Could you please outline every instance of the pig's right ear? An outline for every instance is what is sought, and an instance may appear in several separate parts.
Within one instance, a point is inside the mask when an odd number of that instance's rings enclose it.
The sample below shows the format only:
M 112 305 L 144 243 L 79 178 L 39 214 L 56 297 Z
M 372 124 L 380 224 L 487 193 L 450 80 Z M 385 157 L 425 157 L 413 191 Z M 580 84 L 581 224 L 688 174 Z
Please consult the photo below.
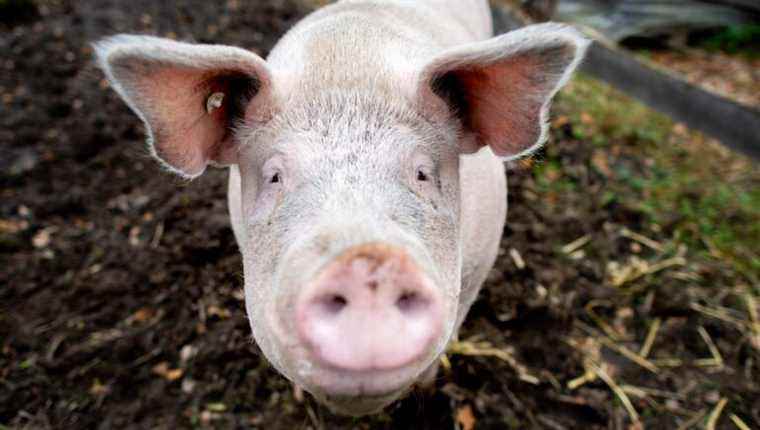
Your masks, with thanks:
M 236 163 L 237 151 L 233 129 L 245 119 L 263 119 L 271 106 L 271 76 L 264 60 L 250 51 L 230 46 L 190 44 L 149 36 L 117 35 L 94 44 L 98 65 L 102 68 L 111 84 L 129 106 L 144 122 L 147 128 L 149 148 L 152 154 L 170 170 L 186 178 L 194 178 L 202 173 L 208 164 L 226 165 Z

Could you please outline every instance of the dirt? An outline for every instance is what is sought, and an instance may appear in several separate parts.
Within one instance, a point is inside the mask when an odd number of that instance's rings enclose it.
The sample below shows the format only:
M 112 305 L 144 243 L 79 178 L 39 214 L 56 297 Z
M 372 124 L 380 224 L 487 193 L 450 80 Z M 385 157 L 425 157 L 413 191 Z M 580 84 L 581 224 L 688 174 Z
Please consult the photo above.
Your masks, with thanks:
M 654 51 L 648 54 L 648 59 L 661 66 L 686 78 L 688 82 L 738 102 L 757 109 L 760 105 L 760 59 L 731 55 L 718 51 L 708 51 L 696 49 L 689 49 L 680 51 L 664 50 Z
M 691 302 L 712 297 L 710 290 L 688 290 L 678 278 L 663 278 L 655 296 L 614 288 L 606 280 L 606 263 L 632 253 L 632 241 L 618 234 L 621 227 L 665 238 L 668 227 L 652 233 L 641 212 L 603 200 L 604 177 L 590 167 L 593 149 L 574 140 L 571 123 L 554 127 L 550 149 L 538 158 L 558 162 L 584 193 L 545 192 L 535 171 L 522 164 L 510 170 L 510 213 L 500 258 L 459 337 L 464 341 L 482 341 L 518 360 L 514 366 L 481 350 L 475 355 L 449 354 L 450 368 L 442 370 L 433 390 L 415 392 L 377 416 L 361 419 L 337 418 L 294 387 L 269 366 L 251 339 L 242 296 L 242 264 L 229 225 L 225 199 L 226 173 L 215 169 L 189 184 L 164 173 L 146 154 L 143 128 L 93 67 L 89 42 L 116 32 L 147 33 L 187 40 L 233 44 L 266 54 L 280 36 L 309 9 L 293 0 L 225 1 L 39 1 L 18 20 L 4 18 L 0 23 L 0 151 L 0 428 L 183 428 L 206 426 L 221 428 L 471 428 L 628 428 L 631 418 L 605 382 L 598 379 L 571 390 L 566 383 L 583 375 L 590 356 L 603 359 L 611 376 L 674 394 L 672 398 L 632 398 L 647 428 L 674 428 L 697 412 L 710 412 L 723 395 L 730 397 L 730 410 L 751 426 L 760 426 L 760 393 L 756 382 L 740 375 L 759 375 L 758 353 L 745 344 L 732 342 L 741 332 L 692 310 Z M 594 299 L 596 313 L 617 324 L 630 348 L 638 348 L 654 316 L 664 321 L 654 349 L 693 358 L 709 357 L 709 349 L 688 327 L 703 325 L 715 339 L 730 372 L 714 371 L 703 386 L 705 369 L 696 366 L 650 372 L 608 349 L 602 351 L 590 341 L 601 332 L 585 306 Z M 559 248 L 587 234 L 593 243 L 586 258 L 569 258 Z M 731 282 L 719 270 L 706 274 L 709 282 Z M 644 162 L 620 156 L 635 171 L 647 170 Z M 523 365 L 539 382 L 526 382 L 517 369 Z

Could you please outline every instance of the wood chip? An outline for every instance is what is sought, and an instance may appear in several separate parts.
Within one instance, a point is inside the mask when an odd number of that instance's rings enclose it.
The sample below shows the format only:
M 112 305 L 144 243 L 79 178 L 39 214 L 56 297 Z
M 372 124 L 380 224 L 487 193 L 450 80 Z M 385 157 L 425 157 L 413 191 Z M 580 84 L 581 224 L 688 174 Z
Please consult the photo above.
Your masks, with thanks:
M 173 381 L 177 380 L 181 378 L 183 374 L 183 369 L 173 369 L 169 368 L 168 362 L 161 362 L 156 365 L 152 368 L 152 372 L 157 375 L 160 376 L 169 381 Z

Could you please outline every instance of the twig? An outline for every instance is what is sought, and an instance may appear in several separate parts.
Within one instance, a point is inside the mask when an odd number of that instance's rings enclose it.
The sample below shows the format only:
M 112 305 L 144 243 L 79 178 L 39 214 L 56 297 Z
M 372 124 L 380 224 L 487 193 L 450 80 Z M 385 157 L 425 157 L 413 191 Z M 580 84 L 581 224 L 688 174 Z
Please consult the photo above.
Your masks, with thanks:
M 587 368 L 583 375 L 580 376 L 569 381 L 567 384 L 568 389 L 573 390 L 589 382 L 596 380 L 598 376 L 595 372 Z
M 536 418 L 537 421 L 544 425 L 544 426 L 553 430 L 565 430 L 568 428 L 556 422 L 545 416 L 541 415 L 537 415 Z
M 639 355 L 643 358 L 647 358 L 650 352 L 652 347 L 658 331 L 661 325 L 661 318 L 656 318 L 652 323 L 648 331 L 645 341 L 640 350 Z
M 629 392 L 637 391 L 645 394 L 651 396 L 681 400 L 686 399 L 686 396 L 676 392 L 670 392 L 646 387 L 642 387 L 625 384 L 621 386 L 624 391 Z
M 658 359 L 652 360 L 653 364 L 654 364 L 659 367 L 679 367 L 683 365 L 683 361 L 681 359 L 675 358 L 661 358 L 663 359 Z
M 447 371 L 451 370 L 452 365 L 446 354 L 442 354 L 440 357 L 440 362 L 442 367 Z
M 629 398 L 626 394 L 617 384 L 603 368 L 595 363 L 589 363 L 592 368 L 599 378 L 605 382 L 619 399 L 627 411 L 631 419 L 635 424 L 640 422 L 639 416 L 632 404 Z
M 659 368 L 650 361 L 644 358 L 643 358 L 624 346 L 615 343 L 606 338 L 600 338 L 601 343 L 609 348 L 614 350 L 640 366 L 646 369 L 655 374 L 659 373 Z
M 643 399 L 649 397 L 647 393 L 645 391 L 638 387 L 631 385 L 624 384 L 619 387 L 626 393 L 634 397 L 641 398 Z
M 695 359 L 691 364 L 696 367 L 723 367 L 723 362 L 719 361 L 714 358 L 705 358 L 701 359 Z
M 325 428 L 323 423 L 322 422 L 322 421 L 317 415 L 310 403 L 307 403 L 306 407 L 307 413 L 311 422 L 314 426 L 314 428 L 318 430 L 322 430 Z
M 653 363 L 645 358 L 642 357 L 624 346 L 615 343 L 615 342 L 604 336 L 599 334 L 593 328 L 589 327 L 585 324 L 578 322 L 578 326 L 592 336 L 597 336 L 595 340 L 597 340 L 605 346 L 619 353 L 633 362 L 655 374 L 659 373 L 658 367 Z
M 690 303 L 691 310 L 692 309 L 703 314 L 723 321 L 731 324 L 743 331 L 747 328 L 745 322 L 729 315 L 725 312 L 707 307 L 701 305 L 697 303 Z
M 591 234 L 587 234 L 565 245 L 561 248 L 561 252 L 565 254 L 571 254 L 584 246 L 589 242 L 591 238 Z
M 562 387 L 560 382 L 559 381 L 556 376 L 547 369 L 543 369 L 540 374 L 554 387 L 557 392 L 561 392 L 562 391 Z
M 592 320 L 600 327 L 605 334 L 615 341 L 619 341 L 622 340 L 620 335 L 616 331 L 613 327 L 608 324 L 602 319 L 600 315 L 595 312 L 594 308 L 599 305 L 603 305 L 607 304 L 612 305 L 612 303 L 608 301 L 600 300 L 590 300 L 584 308 L 587 313 Z
M 648 270 L 641 275 L 647 275 L 655 273 L 670 267 L 677 266 L 681 266 L 686 265 L 686 260 L 682 257 L 679 256 L 671 258 L 659 262 L 650 266 Z
M 633 264 L 626 267 L 621 270 L 617 270 L 617 273 L 612 273 L 612 286 L 619 287 L 639 279 L 645 276 L 653 274 L 674 266 L 683 266 L 687 264 L 686 259 L 680 256 L 676 256 L 650 265 L 645 261 L 640 259 L 633 259 Z
M 745 295 L 745 302 L 748 309 L 748 313 L 750 317 L 750 322 L 752 334 L 751 337 L 752 341 L 749 343 L 756 349 L 760 350 L 760 317 L 758 317 L 758 313 L 757 308 L 754 297 L 751 293 L 747 292 Z
M 724 362 L 722 356 L 720 352 L 707 331 L 705 330 L 703 326 L 699 326 L 698 331 L 700 335 L 708 346 L 709 349 L 713 357 L 713 359 L 717 364 L 718 366 L 722 367 Z
M 161 238 L 163 237 L 164 231 L 164 223 L 160 221 L 157 225 L 152 239 L 150 245 L 151 248 L 156 248 L 159 246 Z
M 718 403 L 711 413 L 706 424 L 705 429 L 708 430 L 714 430 L 716 425 L 725 406 L 728 400 L 725 397 L 720 399 Z
M 680 359 L 676 358 L 664 358 L 652 360 L 652 363 L 659 367 L 666 368 L 674 368 L 689 365 L 697 367 L 722 367 L 723 363 L 718 361 L 714 358 L 708 358 L 696 359 L 687 363 Z
M 751 430 L 749 426 L 735 414 L 730 414 L 729 417 L 736 426 L 741 430 Z
M 495 348 L 488 342 L 481 342 L 459 341 L 450 343 L 448 351 L 452 354 L 456 354 L 468 356 L 488 356 L 497 358 L 509 364 L 517 373 L 520 380 L 537 386 L 541 382 L 538 378 L 530 374 L 525 367 L 518 362 L 508 351 Z
M 705 409 L 700 411 L 696 413 L 689 419 L 680 425 L 677 430 L 685 430 L 691 427 L 701 420 L 702 420 L 706 413 Z
M 623 228 L 620 233 L 622 236 L 640 243 L 652 249 L 661 253 L 664 252 L 664 248 L 661 244 L 638 233 L 634 232 L 627 228 Z

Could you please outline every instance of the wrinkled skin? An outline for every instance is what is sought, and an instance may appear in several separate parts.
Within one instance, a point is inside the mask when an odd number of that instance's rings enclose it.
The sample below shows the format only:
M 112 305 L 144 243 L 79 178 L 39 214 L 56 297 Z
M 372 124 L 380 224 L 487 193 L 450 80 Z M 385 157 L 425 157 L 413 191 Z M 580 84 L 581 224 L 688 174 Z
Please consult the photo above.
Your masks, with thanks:
M 440 355 L 454 336 L 494 262 L 506 215 L 506 183 L 502 161 L 530 153 L 544 141 L 548 103 L 581 59 L 587 42 L 570 29 L 552 24 L 536 26 L 493 39 L 486 0 L 377 1 L 340 1 L 307 17 L 282 39 L 266 61 L 237 48 L 184 44 L 148 37 L 118 36 L 96 45 L 100 64 L 118 92 L 148 126 L 150 150 L 169 170 L 191 179 L 211 164 L 230 166 L 229 205 L 233 229 L 243 256 L 246 307 L 256 343 L 279 371 L 339 413 L 361 415 L 380 410 L 416 384 L 434 377 Z M 383 293 L 393 300 L 383 305 Z

